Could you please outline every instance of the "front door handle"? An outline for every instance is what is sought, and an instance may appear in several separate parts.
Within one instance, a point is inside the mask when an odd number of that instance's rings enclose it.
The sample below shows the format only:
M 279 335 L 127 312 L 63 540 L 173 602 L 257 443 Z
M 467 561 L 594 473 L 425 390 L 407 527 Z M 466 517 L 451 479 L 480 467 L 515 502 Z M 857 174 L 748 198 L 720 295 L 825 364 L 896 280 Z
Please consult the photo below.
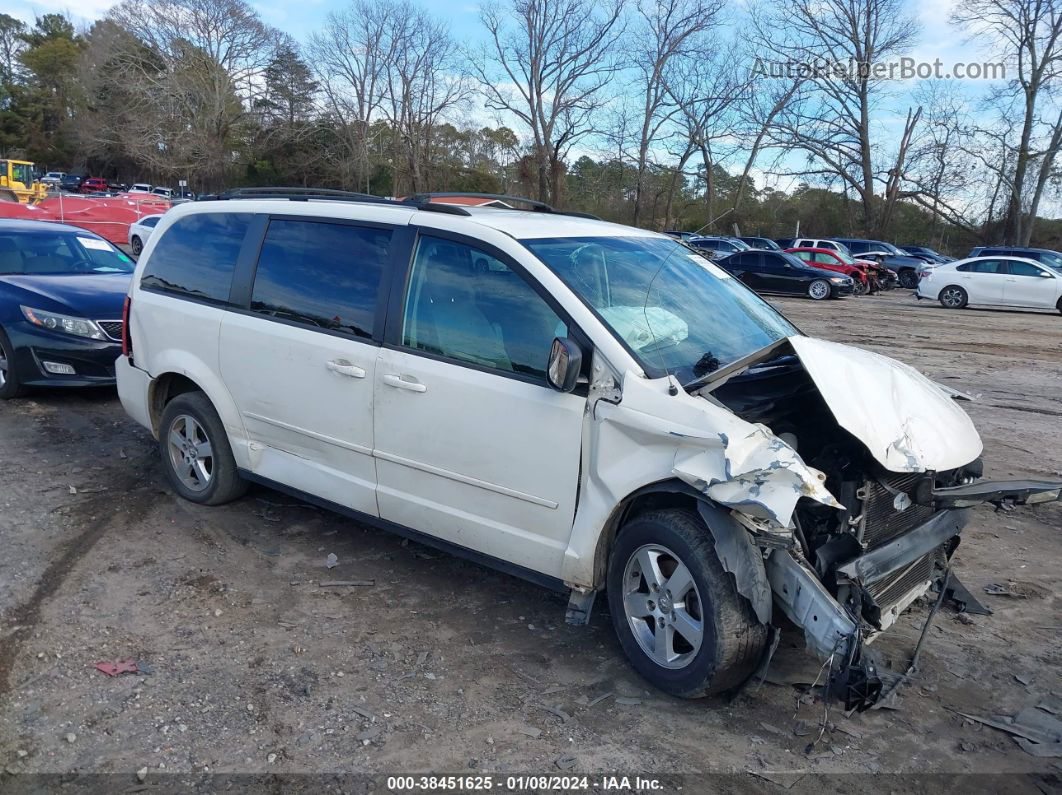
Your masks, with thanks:
M 422 393 L 426 391 L 426 386 L 416 381 L 407 380 L 402 376 L 395 374 L 385 374 L 383 377 L 383 382 L 392 387 L 409 390 L 415 392 Z
M 362 368 L 352 364 L 351 362 L 345 359 L 335 359 L 327 362 L 326 367 L 332 371 L 345 376 L 356 378 L 364 378 L 367 372 Z

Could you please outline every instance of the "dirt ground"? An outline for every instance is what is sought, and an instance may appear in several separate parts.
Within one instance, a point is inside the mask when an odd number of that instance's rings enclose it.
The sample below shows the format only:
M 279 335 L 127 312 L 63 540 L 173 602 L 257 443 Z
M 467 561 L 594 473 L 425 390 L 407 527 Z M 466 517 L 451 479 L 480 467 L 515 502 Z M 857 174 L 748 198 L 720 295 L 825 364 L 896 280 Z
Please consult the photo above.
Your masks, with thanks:
M 978 508 L 955 558 L 957 575 L 996 612 L 961 619 L 943 608 L 928 636 L 918 677 L 903 689 L 899 707 L 851 716 L 830 708 L 830 730 L 806 753 L 824 709 L 792 684 L 760 684 L 729 700 L 680 701 L 653 690 L 626 665 L 601 599 L 589 628 L 564 625 L 564 598 L 503 574 L 424 548 L 261 488 L 221 508 L 203 508 L 178 500 L 164 483 L 151 437 L 125 416 L 113 391 L 41 393 L 0 408 L 0 769 L 17 772 L 117 773 L 123 788 L 137 785 L 136 771 L 148 770 L 148 786 L 163 773 L 397 772 L 502 773 L 738 773 L 735 788 L 753 791 L 799 780 L 776 773 L 998 773 L 1016 791 L 1041 792 L 1058 786 L 1062 760 L 1033 758 L 1003 732 L 966 721 L 957 713 L 1006 714 L 1062 695 L 1062 503 L 999 514 Z M 1062 477 L 1062 318 L 1058 314 L 942 309 L 903 292 L 820 304 L 792 298 L 774 302 L 804 331 L 893 356 L 981 399 L 965 405 L 985 439 L 986 476 Z M 880 643 L 896 667 L 905 665 L 929 608 L 918 603 Z M 796 633 L 785 633 L 775 661 L 777 676 L 817 670 Z M 128 657 L 142 662 L 144 673 L 108 678 L 94 664 Z M 820 787 L 824 792 L 868 786 L 867 780 L 839 777 Z M 368 579 L 372 586 L 323 588 L 320 579 Z M 986 584 L 1002 584 L 1011 595 L 986 595 Z M 324 568 L 329 552 L 339 559 L 335 569 Z

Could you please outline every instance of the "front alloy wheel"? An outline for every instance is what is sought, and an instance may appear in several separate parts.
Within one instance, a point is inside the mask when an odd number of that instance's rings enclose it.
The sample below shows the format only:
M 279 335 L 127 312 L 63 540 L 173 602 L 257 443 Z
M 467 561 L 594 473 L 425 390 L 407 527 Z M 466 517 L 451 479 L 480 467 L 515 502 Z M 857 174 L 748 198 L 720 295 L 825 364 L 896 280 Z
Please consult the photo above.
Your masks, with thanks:
M 685 507 L 640 513 L 622 527 L 609 554 L 606 588 L 609 613 L 620 645 L 636 671 L 666 693 L 689 698 L 730 691 L 748 678 L 760 660 L 767 641 L 767 627 L 759 622 L 749 602 L 737 592 L 734 577 L 724 570 L 705 520 L 696 512 Z
M 823 300 L 829 297 L 831 292 L 829 283 L 824 280 L 819 279 L 812 282 L 808 288 L 808 293 L 809 297 L 815 300 Z
M 623 602 L 628 625 L 642 651 L 657 664 L 665 668 L 678 669 L 685 667 L 700 649 L 704 636 L 703 610 L 699 592 L 689 570 L 671 550 L 659 544 L 648 544 L 634 551 L 627 562 L 623 577 L 624 587 Z

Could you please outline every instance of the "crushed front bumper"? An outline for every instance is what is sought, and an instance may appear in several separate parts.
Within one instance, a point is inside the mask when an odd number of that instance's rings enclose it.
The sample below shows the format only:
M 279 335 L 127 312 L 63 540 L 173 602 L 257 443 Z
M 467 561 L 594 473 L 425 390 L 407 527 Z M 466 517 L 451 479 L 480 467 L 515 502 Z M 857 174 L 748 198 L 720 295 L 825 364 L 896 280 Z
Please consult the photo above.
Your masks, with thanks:
M 832 690 L 845 701 L 847 708 L 866 709 L 874 703 L 882 692 L 879 669 L 863 648 L 873 636 L 889 626 L 901 612 L 945 574 L 948 559 L 968 518 L 969 507 L 986 501 L 1001 508 L 1060 500 L 1062 483 L 1042 481 L 980 481 L 972 484 L 927 490 L 914 496 L 916 501 L 935 510 L 928 519 L 897 536 L 836 565 L 829 574 L 836 588 L 836 597 L 796 547 L 772 550 L 766 561 L 766 572 L 776 603 L 789 619 L 804 630 L 807 647 L 823 661 L 830 661 Z

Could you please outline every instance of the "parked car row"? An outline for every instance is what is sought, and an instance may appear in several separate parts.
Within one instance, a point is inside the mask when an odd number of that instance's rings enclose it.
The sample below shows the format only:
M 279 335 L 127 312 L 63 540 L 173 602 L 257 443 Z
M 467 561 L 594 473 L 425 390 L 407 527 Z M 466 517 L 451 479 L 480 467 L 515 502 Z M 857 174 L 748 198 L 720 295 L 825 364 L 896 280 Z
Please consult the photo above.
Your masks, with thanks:
M 157 220 L 135 266 L 111 244 L 81 229 L 31 222 L 0 222 L 0 396 L 11 397 L 29 385 L 116 382 L 124 410 L 158 439 L 161 466 L 175 494 L 205 506 L 237 500 L 252 481 L 567 593 L 569 622 L 586 624 L 596 597 L 603 593 L 620 646 L 635 669 L 660 690 L 685 698 L 734 691 L 762 665 L 783 616 L 796 625 L 847 708 L 866 709 L 883 694 L 880 663 L 866 645 L 935 583 L 957 582 L 948 569 L 971 505 L 988 501 L 1004 507 L 1059 499 L 1062 483 L 983 481 L 982 441 L 951 391 L 888 357 L 805 336 L 749 287 L 780 292 L 790 279 L 815 298 L 855 291 L 853 276 L 814 267 L 789 252 L 746 248 L 714 261 L 666 236 L 536 206 L 539 212 L 434 204 L 429 195 L 403 201 L 334 193 L 246 191 L 175 207 Z
M 886 269 L 894 272 L 899 286 L 910 289 L 917 287 L 919 270 L 923 263 L 939 264 L 949 260 L 928 247 L 912 245 L 902 249 L 884 241 L 879 240 L 848 238 L 789 238 L 773 239 L 762 237 L 701 236 L 683 232 L 670 231 L 671 236 L 681 236 L 686 244 L 711 252 L 712 257 L 720 257 L 751 248 L 774 251 L 800 249 L 834 252 L 843 256 L 848 264 L 854 259 L 876 263 L 882 271 Z
M 136 183 L 128 185 L 99 177 L 86 177 L 82 175 L 56 171 L 48 172 L 41 178 L 41 182 L 56 189 L 72 193 L 88 194 L 125 192 L 150 194 L 169 199 L 195 199 L 195 194 L 185 188 L 176 189 L 163 186 L 154 186 L 149 183 Z

